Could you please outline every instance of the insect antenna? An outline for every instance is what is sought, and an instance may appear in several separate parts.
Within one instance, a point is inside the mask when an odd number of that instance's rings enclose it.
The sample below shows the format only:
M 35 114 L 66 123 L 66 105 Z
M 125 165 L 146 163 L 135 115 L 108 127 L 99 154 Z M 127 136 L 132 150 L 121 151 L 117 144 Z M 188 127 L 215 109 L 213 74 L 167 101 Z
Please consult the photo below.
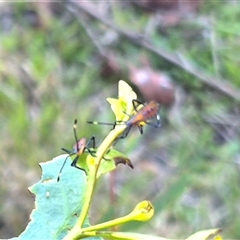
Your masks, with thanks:
M 88 121 L 86 122 L 90 124 L 101 125 L 107 125 L 114 126 L 117 124 L 115 123 L 110 123 L 102 122 L 92 121 Z
M 78 146 L 78 142 L 76 130 L 77 123 L 77 119 L 75 119 L 74 122 L 73 128 L 75 140 L 76 142 L 76 150 L 72 151 L 68 150 L 69 149 L 61 148 L 61 150 L 62 150 L 69 154 L 65 159 L 62 166 L 60 170 L 57 178 L 57 182 L 59 182 L 60 178 L 60 176 L 65 165 L 68 158 L 75 154 L 79 151 Z M 74 160 L 76 162 L 78 157 L 79 157 L 78 154 Z
M 77 150 L 76 148 L 77 152 L 78 152 L 79 148 L 78 150 L 78 141 L 76 127 L 77 129 L 77 119 L 75 119 L 74 122 L 73 128 L 74 134 L 76 145 Z

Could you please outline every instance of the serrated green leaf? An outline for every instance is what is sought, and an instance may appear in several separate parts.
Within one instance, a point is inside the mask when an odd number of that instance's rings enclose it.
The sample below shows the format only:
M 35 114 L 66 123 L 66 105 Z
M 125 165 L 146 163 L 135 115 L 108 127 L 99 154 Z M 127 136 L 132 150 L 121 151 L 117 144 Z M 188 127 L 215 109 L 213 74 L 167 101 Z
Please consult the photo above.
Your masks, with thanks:
M 35 208 L 32 212 L 30 218 L 31 220 L 23 233 L 19 237 L 13 239 L 30 240 L 28 239 L 40 240 L 47 239 L 51 240 L 56 239 L 62 239 L 73 226 L 75 223 L 81 211 L 83 196 L 86 184 L 86 174 L 80 170 L 70 166 L 71 160 L 68 159 L 65 167 L 63 170 L 60 181 L 57 183 L 57 177 L 60 169 L 67 155 L 61 155 L 48 162 L 40 164 L 43 172 L 41 180 L 28 189 L 36 196 L 35 203 Z M 83 226 L 86 227 L 90 225 L 88 219 Z M 92 237 L 91 239 L 99 240 L 99 237 Z

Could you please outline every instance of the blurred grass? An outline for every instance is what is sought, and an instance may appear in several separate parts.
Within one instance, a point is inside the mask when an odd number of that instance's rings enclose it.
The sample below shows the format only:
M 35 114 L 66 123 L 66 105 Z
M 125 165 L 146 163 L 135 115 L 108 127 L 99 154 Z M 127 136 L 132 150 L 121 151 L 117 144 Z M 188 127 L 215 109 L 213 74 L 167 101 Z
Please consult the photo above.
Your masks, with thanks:
M 239 103 L 215 90 L 210 88 L 188 73 L 123 37 L 96 20 L 86 15 L 81 15 L 94 33 L 97 41 L 106 52 L 114 51 L 114 59 L 118 61 L 120 71 L 106 71 L 106 59 L 88 35 L 85 27 L 64 4 L 52 3 L 12 3 L 2 2 L 0 13 L 0 105 L 1 167 L 0 208 L 0 238 L 16 236 L 24 229 L 28 221 L 28 215 L 33 207 L 33 201 L 26 189 L 40 178 L 38 163 L 49 160 L 61 153 L 60 147 L 71 148 L 74 143 L 72 128 L 73 121 L 76 117 L 79 123 L 78 128 L 79 137 L 90 137 L 95 134 L 98 145 L 109 130 L 109 126 L 94 126 L 85 124 L 87 120 L 113 121 L 113 116 L 104 98 L 117 96 L 117 82 L 121 79 L 128 80 L 128 66 L 141 64 L 140 59 L 146 55 L 154 67 L 167 72 L 174 80 L 180 91 L 180 104 L 162 112 L 162 127 L 159 131 L 146 127 L 143 137 L 136 130 L 125 140 L 119 143 L 118 148 L 128 154 L 134 164 L 134 171 L 121 165 L 115 176 L 115 190 L 118 200 L 113 203 L 108 191 L 112 177 L 105 177 L 99 186 L 91 215 L 94 222 L 125 214 L 142 199 L 150 199 L 157 209 L 154 219 L 146 224 L 123 226 L 124 230 L 136 229 L 142 232 L 154 233 L 171 238 L 181 238 L 201 229 L 221 227 L 228 238 L 240 239 L 239 196 Z M 183 53 L 196 65 L 216 76 L 228 79 L 236 88 L 240 86 L 239 75 L 239 30 L 238 17 L 240 13 L 240 2 L 211 1 L 203 3 L 198 12 L 185 18 L 175 26 L 161 28 L 149 33 L 149 38 L 160 48 Z M 111 9 L 111 17 L 117 25 L 129 31 L 145 33 L 146 29 L 153 14 L 130 2 L 126 1 L 99 4 L 103 12 Z M 114 211 L 108 208 L 109 203 L 114 206 Z

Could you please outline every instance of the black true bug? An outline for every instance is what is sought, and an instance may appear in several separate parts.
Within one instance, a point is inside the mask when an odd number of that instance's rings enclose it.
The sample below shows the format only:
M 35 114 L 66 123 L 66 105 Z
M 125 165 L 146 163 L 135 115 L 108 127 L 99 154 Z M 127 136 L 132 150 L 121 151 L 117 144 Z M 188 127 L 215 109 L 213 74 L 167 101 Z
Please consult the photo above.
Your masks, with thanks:
M 63 169 L 66 163 L 67 159 L 73 155 L 77 155 L 76 156 L 71 164 L 71 166 L 78 168 L 84 171 L 85 171 L 84 169 L 80 168 L 77 166 L 77 162 L 81 154 L 82 154 L 86 151 L 88 151 L 91 155 L 95 157 L 94 152 L 94 151 L 89 149 L 89 147 L 92 142 L 92 148 L 95 149 L 95 138 L 93 135 L 89 141 L 88 142 L 86 138 L 82 138 L 79 140 L 78 141 L 76 129 L 77 125 L 77 120 L 75 119 L 73 127 L 75 142 L 76 142 L 73 148 L 73 150 L 68 150 L 64 148 L 62 148 L 60 149 L 64 151 L 69 154 L 68 155 L 64 161 L 64 162 L 60 170 L 58 175 L 57 180 L 58 181 L 60 180 L 60 176 Z
M 154 101 L 150 101 L 149 103 L 144 104 L 139 101 L 135 99 L 133 101 L 132 99 L 133 106 L 136 113 L 134 115 L 130 116 L 130 118 L 127 122 L 121 121 L 117 121 L 114 123 L 94 122 L 88 121 L 88 123 L 93 124 L 113 125 L 113 129 L 114 129 L 116 125 L 122 124 L 126 124 L 127 128 L 126 130 L 120 138 L 125 138 L 131 130 L 132 126 L 136 126 L 139 128 L 140 134 L 143 134 L 143 123 L 148 124 L 152 126 L 157 128 L 161 126 L 159 112 L 160 108 L 160 104 Z M 158 121 L 154 125 L 153 122 L 148 121 L 154 118 Z M 138 110 L 139 105 L 143 105 L 143 107 Z

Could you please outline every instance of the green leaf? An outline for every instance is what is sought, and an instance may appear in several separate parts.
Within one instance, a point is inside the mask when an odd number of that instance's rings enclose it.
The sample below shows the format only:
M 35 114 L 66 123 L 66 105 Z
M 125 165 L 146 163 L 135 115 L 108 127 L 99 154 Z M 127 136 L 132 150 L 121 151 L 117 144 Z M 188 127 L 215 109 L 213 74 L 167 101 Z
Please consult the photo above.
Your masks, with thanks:
M 111 148 L 108 153 L 105 154 L 104 158 L 101 163 L 97 174 L 97 177 L 101 176 L 101 175 L 114 170 L 115 168 L 116 170 L 117 165 L 120 163 L 126 164 L 132 168 L 133 168 L 130 160 L 122 153 L 112 148 Z
M 80 170 L 70 166 L 71 160 L 68 159 L 59 182 L 57 182 L 57 177 L 60 169 L 67 155 L 61 155 L 48 162 L 40 164 L 43 172 L 41 180 L 28 189 L 36 196 L 35 203 L 35 208 L 32 212 L 30 218 L 31 220 L 23 233 L 19 237 L 14 239 L 28 240 L 31 239 L 39 240 L 46 239 L 62 239 L 73 226 L 75 223 L 81 211 L 83 195 L 86 185 L 86 176 L 84 172 Z M 86 227 L 90 225 L 88 219 L 83 226 Z M 100 239 L 102 238 L 94 237 L 90 239 Z
M 115 170 L 118 164 L 121 163 L 126 164 L 130 167 L 133 168 L 133 167 L 130 160 L 122 153 L 112 148 L 104 155 L 104 159 L 102 159 L 98 172 L 97 177 L 101 176 L 101 175 L 111 171 Z M 88 155 L 90 154 L 88 153 L 84 153 L 80 155 L 76 165 L 85 171 L 88 176 L 89 174 L 89 167 L 87 163 L 87 157 L 93 157 Z M 89 149 L 93 152 L 95 152 L 99 149 L 95 148 L 97 149 Z M 77 155 L 75 155 L 71 156 L 72 161 L 76 156 Z

